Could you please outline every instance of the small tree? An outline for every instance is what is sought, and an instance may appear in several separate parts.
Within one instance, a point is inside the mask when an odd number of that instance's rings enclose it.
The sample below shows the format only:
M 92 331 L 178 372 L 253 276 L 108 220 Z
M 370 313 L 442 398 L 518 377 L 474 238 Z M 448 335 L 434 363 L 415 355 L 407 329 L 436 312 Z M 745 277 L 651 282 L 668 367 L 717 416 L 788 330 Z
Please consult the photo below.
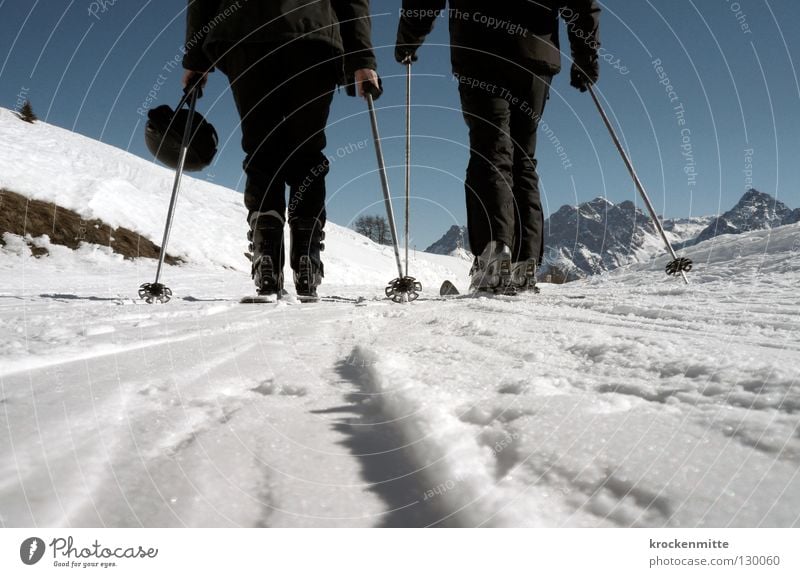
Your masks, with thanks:
M 38 118 L 34 113 L 30 102 L 26 100 L 20 110 L 18 114 L 20 118 L 24 121 L 31 123 L 35 122 Z
M 364 215 L 357 218 L 354 224 L 354 230 L 358 233 L 367 237 L 371 239 L 372 237 L 374 225 L 373 221 L 373 217 Z
M 356 232 L 365 236 L 371 240 L 379 244 L 386 245 L 391 244 L 391 237 L 388 222 L 385 217 L 377 215 L 363 215 L 356 220 L 353 227 Z
M 387 220 L 383 217 L 376 216 L 375 229 L 375 242 L 382 245 L 387 245 L 391 244 L 391 234 Z

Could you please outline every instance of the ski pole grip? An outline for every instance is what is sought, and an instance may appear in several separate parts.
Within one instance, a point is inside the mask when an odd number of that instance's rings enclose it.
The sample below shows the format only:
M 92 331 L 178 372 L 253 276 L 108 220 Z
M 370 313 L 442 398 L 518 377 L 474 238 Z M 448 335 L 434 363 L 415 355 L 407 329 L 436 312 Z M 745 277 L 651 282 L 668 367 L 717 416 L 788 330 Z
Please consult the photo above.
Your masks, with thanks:
M 203 81 L 204 73 L 194 72 L 192 76 L 189 79 L 186 85 L 183 90 L 185 99 L 188 100 L 189 96 L 192 92 L 196 92 L 197 98 L 202 98 L 203 94 Z
M 202 89 L 199 82 L 193 84 L 191 80 L 183 90 L 183 95 L 176 108 L 175 109 L 176 112 L 180 110 L 188 103 L 191 108 L 198 98 L 202 97 Z
M 371 95 L 375 101 L 381 96 L 383 92 L 381 79 L 379 77 L 378 81 L 380 86 L 377 86 L 371 82 L 367 81 L 363 81 L 363 89 L 365 93 Z

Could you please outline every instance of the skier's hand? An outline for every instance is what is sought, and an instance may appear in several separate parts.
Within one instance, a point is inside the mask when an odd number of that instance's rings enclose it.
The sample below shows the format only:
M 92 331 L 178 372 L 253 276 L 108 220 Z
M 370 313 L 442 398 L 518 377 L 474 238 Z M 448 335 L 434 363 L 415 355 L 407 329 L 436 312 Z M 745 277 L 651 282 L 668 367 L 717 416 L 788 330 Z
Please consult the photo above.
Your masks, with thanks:
M 359 96 L 366 98 L 367 90 L 372 94 L 374 99 L 378 98 L 382 92 L 381 82 L 375 70 L 367 68 L 363 68 L 355 71 L 354 76 L 354 80 Z
M 401 45 L 396 45 L 394 54 L 397 62 L 405 65 L 406 64 L 415 62 L 418 60 L 416 53 L 418 46 L 412 45 Z
M 570 79 L 570 85 L 583 92 L 587 91 L 589 87 L 595 84 L 599 77 L 599 62 L 596 54 L 592 55 L 584 56 L 575 55 L 573 58 L 573 64 L 571 68 Z
M 182 84 L 185 90 L 191 86 L 197 86 L 200 90 L 202 95 L 202 90 L 204 89 L 208 79 L 208 73 L 199 71 L 189 70 L 185 70 L 183 75 Z

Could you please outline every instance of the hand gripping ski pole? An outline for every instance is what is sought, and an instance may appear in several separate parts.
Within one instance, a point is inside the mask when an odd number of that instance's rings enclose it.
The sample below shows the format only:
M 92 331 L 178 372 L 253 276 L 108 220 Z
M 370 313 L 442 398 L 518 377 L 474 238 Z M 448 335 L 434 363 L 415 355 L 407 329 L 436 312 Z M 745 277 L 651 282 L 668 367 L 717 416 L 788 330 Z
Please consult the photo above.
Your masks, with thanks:
M 376 155 L 390 229 L 399 277 L 391 281 L 385 289 L 386 296 L 395 302 L 409 302 L 417 299 L 422 289 L 421 284 L 415 279 L 404 274 L 402 265 L 390 190 L 385 165 L 379 133 L 373 95 L 380 96 L 380 89 L 369 83 L 364 83 Z
M 165 257 L 175 211 L 183 171 L 189 144 L 197 100 L 199 96 L 200 88 L 196 85 L 187 89 L 177 109 L 179 111 L 188 100 L 189 107 L 189 119 L 186 123 L 182 137 L 180 153 L 164 230 L 155 279 L 153 283 L 145 283 L 140 286 L 138 293 L 140 298 L 151 304 L 155 302 L 165 303 L 169 301 L 172 295 L 171 289 L 159 282 Z
M 592 86 L 589 86 L 589 92 L 633 180 L 635 185 L 641 196 L 661 237 L 673 259 L 666 266 L 665 270 L 668 275 L 676 276 L 681 275 L 685 283 L 688 284 L 686 273 L 692 269 L 692 259 L 677 256 L 666 235 L 662 225 L 648 196 L 628 156 L 623 148 L 611 123 Z

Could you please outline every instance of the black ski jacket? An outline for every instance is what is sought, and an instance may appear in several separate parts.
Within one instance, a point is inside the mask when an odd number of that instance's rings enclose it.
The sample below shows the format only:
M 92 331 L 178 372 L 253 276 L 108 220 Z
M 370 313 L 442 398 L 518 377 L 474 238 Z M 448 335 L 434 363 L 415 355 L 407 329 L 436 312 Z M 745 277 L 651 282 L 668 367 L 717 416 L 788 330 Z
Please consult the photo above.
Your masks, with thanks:
M 343 56 L 343 70 L 349 78 L 360 68 L 376 69 L 376 61 L 372 50 L 369 0 L 188 0 L 186 40 L 183 64 L 185 69 L 201 71 L 212 70 L 215 62 L 230 45 L 242 42 L 253 42 L 283 45 L 296 41 L 317 41 L 330 45 L 333 55 Z
M 446 10 L 447 0 L 403 0 L 396 44 L 418 47 L 432 29 L 436 19 L 447 17 L 449 21 L 451 46 L 451 59 L 454 72 L 461 74 L 492 71 L 504 60 L 524 67 L 534 73 L 555 75 L 561 70 L 558 14 L 565 20 L 573 59 L 596 57 L 599 46 L 599 21 L 600 7 L 596 0 L 450 0 Z

